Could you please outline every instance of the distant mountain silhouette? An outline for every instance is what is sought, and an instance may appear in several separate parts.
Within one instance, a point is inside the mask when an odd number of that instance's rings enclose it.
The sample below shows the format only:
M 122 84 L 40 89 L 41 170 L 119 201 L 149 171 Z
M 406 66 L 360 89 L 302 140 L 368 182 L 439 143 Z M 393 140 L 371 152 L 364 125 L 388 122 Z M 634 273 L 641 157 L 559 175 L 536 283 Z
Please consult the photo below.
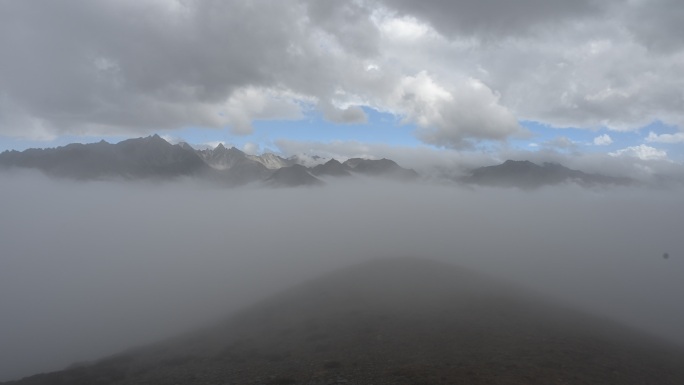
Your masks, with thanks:
M 221 143 L 212 149 L 197 150 L 184 141 L 174 146 L 156 134 L 149 137 L 125 140 L 116 144 L 111 144 L 104 141 L 91 144 L 71 144 L 61 147 L 45 149 L 29 149 L 22 152 L 6 151 L 0 154 L 0 168 L 28 168 L 37 169 L 48 175 L 86 180 L 120 178 L 130 179 L 147 178 L 173 178 L 181 176 L 191 176 L 231 186 L 235 186 L 262 181 L 271 186 L 283 186 L 314 185 L 323 183 L 315 176 L 348 176 L 354 173 L 377 177 L 412 179 L 418 175 L 415 171 L 402 168 L 389 159 L 371 160 L 357 158 L 349 160 L 343 164 L 333 159 L 309 169 L 297 162 L 317 163 L 323 160 L 317 156 L 307 156 L 301 159 L 295 156 L 286 159 L 274 154 L 248 155 L 235 147 L 227 148 Z
M 417 259 L 389 259 L 366 263 L 331 273 L 255 304 L 212 328 L 169 341 L 133 350 L 102 360 L 53 373 L 35 375 L 7 385 L 100 384 L 305 384 L 399 384 L 563 384 L 684 385 L 684 350 L 617 324 L 576 312 L 490 278 L 447 264 Z
M 222 143 L 212 149 L 196 150 L 186 142 L 173 145 L 157 135 L 125 140 L 113 145 L 104 141 L 90 144 L 71 144 L 61 147 L 42 149 L 30 149 L 23 151 L 6 151 L 0 154 L 0 167 L 37 169 L 48 175 L 86 180 L 120 178 L 124 179 L 193 177 L 214 181 L 230 186 L 261 182 L 274 186 L 316 185 L 322 182 L 317 177 L 334 177 L 356 175 L 404 180 L 415 180 L 420 176 L 414 170 L 403 168 L 390 159 L 372 159 L 352 158 L 342 163 L 334 159 L 310 168 L 296 163 L 303 160 L 296 157 L 286 159 L 271 153 L 259 155 L 249 155 L 234 147 L 226 148 Z M 502 164 L 474 169 L 469 176 L 463 177 L 459 181 L 472 184 L 532 189 L 548 185 L 572 182 L 583 186 L 606 185 L 628 185 L 634 182 L 630 179 L 588 173 L 568 168 L 556 163 L 545 163 L 538 165 L 529 161 L 518 161 L 508 160 Z M 308 163 L 322 161 L 321 157 L 305 157 Z
M 614 177 L 597 174 L 590 174 L 568 168 L 556 163 L 544 163 L 540 166 L 529 161 L 521 161 L 507 160 L 503 164 L 478 168 L 473 170 L 469 176 L 463 178 L 462 181 L 473 184 L 530 189 L 541 187 L 547 185 L 554 185 L 569 182 L 573 182 L 585 186 L 605 184 L 620 185 L 626 185 L 632 183 L 632 179 Z
M 411 169 L 406 169 L 401 167 L 395 162 L 385 158 L 378 160 L 356 158 L 352 158 L 342 163 L 354 172 L 370 176 L 380 176 L 408 180 L 418 178 L 418 173 Z
M 22 152 L 14 151 L 7 151 L 0 154 L 0 165 L 8 167 L 34 168 L 50 175 L 80 179 L 95 179 L 116 177 L 131 178 L 165 178 L 192 175 L 206 171 L 208 167 L 197 153 L 180 145 L 172 145 L 157 135 L 142 138 L 125 140 L 116 144 L 111 144 L 104 141 L 91 144 L 71 144 L 61 147 L 45 149 L 29 149 Z
M 318 176 L 333 176 L 337 177 L 344 176 L 351 176 L 350 170 L 352 169 L 348 166 L 334 159 L 332 159 L 327 162 L 316 166 L 311 169 L 312 174 Z
M 312 175 L 306 167 L 301 165 L 296 164 L 291 166 L 281 168 L 275 171 L 270 177 L 265 180 L 266 184 L 272 187 L 285 187 L 308 186 L 315 186 L 324 184 L 324 182 Z

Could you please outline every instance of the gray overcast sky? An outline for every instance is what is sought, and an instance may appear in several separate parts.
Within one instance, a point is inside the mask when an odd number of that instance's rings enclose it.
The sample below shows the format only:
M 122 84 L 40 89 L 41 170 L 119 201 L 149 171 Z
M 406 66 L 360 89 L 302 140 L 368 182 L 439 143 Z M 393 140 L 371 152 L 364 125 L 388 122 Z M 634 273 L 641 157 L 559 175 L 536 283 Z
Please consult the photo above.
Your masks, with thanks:
M 684 26 L 684 3 L 676 0 L 592 0 L 566 1 L 430 0 L 250 1 L 136 0 L 4 0 L 0 4 L 0 133 L 10 148 L 18 140 L 51 140 L 64 137 L 75 139 L 108 136 L 139 136 L 161 131 L 197 142 L 202 136 L 182 129 L 223 131 L 223 139 L 253 134 L 255 121 L 269 120 L 275 128 L 284 121 L 299 120 L 315 134 L 293 136 L 286 128 L 254 138 L 261 147 L 277 148 L 276 139 L 329 142 L 340 138 L 336 130 L 326 131 L 310 115 L 319 114 L 324 121 L 340 124 L 367 124 L 370 131 L 379 126 L 368 111 L 394 115 L 399 125 L 411 127 L 415 142 L 438 148 L 463 149 L 486 142 L 505 143 L 526 138 L 530 151 L 543 147 L 566 153 L 569 148 L 648 160 L 684 160 L 676 154 L 684 153 Z M 377 131 L 376 142 L 390 141 L 391 132 Z

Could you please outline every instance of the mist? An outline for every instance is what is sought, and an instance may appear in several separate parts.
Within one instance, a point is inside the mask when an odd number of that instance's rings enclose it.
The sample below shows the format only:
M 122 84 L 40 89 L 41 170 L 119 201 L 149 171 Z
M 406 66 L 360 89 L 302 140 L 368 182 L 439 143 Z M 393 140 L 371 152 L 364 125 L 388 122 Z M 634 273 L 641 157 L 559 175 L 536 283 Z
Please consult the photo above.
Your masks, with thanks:
M 587 311 L 684 345 L 684 307 L 680 306 L 684 285 L 684 196 L 683 191 L 640 188 L 583 189 L 572 185 L 528 191 L 413 184 L 371 180 L 333 181 L 320 188 L 269 189 L 252 187 L 229 189 L 199 184 L 191 180 L 164 183 L 76 182 L 50 179 L 34 173 L 0 174 L 0 382 L 98 358 L 207 325 L 255 301 L 325 272 L 371 259 L 390 257 L 418 257 L 447 261 L 524 286 Z

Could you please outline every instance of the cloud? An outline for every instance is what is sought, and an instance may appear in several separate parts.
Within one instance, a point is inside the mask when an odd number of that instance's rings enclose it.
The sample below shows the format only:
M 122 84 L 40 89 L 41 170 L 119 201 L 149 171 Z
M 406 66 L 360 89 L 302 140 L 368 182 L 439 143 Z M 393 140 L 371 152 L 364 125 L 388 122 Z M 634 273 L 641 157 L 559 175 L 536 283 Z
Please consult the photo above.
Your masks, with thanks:
M 684 15 L 684 7 L 676 0 L 658 0 L 652 1 L 639 0 L 630 2 L 632 6 L 627 8 L 625 13 L 630 23 L 628 24 L 629 28 L 637 39 L 650 49 L 655 51 L 676 52 L 681 49 L 684 45 L 677 37 L 684 34 L 684 27 L 681 22 Z
M 411 16 L 395 17 L 392 15 L 385 15 L 378 17 L 376 22 L 380 30 L 386 38 L 400 43 L 403 42 L 414 42 L 422 38 L 431 33 L 432 29 L 430 25 L 423 23 Z
M 601 146 L 606 146 L 612 144 L 613 142 L 612 138 L 607 134 L 603 134 L 594 138 L 593 141 L 594 145 Z
M 251 87 L 240 89 L 235 91 L 225 103 L 225 104 L 218 109 L 221 122 L 220 125 L 229 126 L 233 134 L 240 135 L 244 135 L 252 133 L 252 127 L 251 122 L 254 120 L 297 120 L 303 118 L 303 114 L 301 110 L 301 104 L 306 103 L 307 97 L 299 97 L 290 93 L 281 91 L 264 89 L 258 89 Z
M 254 143 L 250 142 L 248 142 L 243 145 L 243 151 L 247 154 L 252 155 L 256 155 L 260 153 L 260 148 L 259 144 Z
M 332 122 L 364 123 L 363 107 L 393 113 L 420 127 L 415 134 L 427 143 L 455 148 L 483 140 L 503 141 L 522 132 L 516 120 L 531 120 L 554 126 L 634 131 L 655 120 L 675 126 L 683 127 L 684 79 L 679 17 L 684 8 L 680 1 L 560 1 L 524 0 L 513 3 L 490 0 L 429 1 L 418 3 L 402 0 L 321 2 L 310 0 L 265 1 L 127 1 L 105 0 L 96 2 L 0 1 L 0 84 L 0 134 L 44 140 L 61 135 L 138 135 L 184 127 L 227 128 L 237 135 L 250 133 L 254 119 L 300 119 L 316 107 Z
M 499 96 L 477 79 L 468 79 L 451 92 L 438 84 L 424 71 L 414 76 L 408 76 L 404 78 L 395 91 L 392 104 L 405 114 L 404 119 L 418 125 L 417 137 L 427 143 L 443 147 L 458 148 L 468 145 L 467 139 L 503 140 L 513 135 L 521 135 L 525 132 L 518 123 L 515 117 L 509 110 L 498 103 Z
M 491 12 L 509 4 L 498 3 L 494 8 L 486 8 L 483 4 L 460 1 L 450 2 L 433 1 L 419 7 L 403 1 L 387 1 L 407 14 L 420 15 L 419 21 L 442 31 L 443 37 L 426 36 L 413 45 L 403 44 L 388 48 L 396 56 L 410 49 L 412 57 L 404 63 L 429 69 L 443 78 L 465 76 L 477 78 L 501 95 L 500 104 L 509 109 L 518 119 L 542 122 L 556 127 L 601 128 L 624 131 L 637 130 L 655 120 L 666 119 L 670 124 L 681 126 L 684 121 L 678 107 L 684 100 L 680 91 L 682 87 L 681 53 L 652 52 L 647 46 L 633 39 L 628 14 L 637 9 L 636 2 L 582 2 L 568 6 L 576 10 L 565 9 L 565 5 L 549 2 L 543 6 L 559 19 L 545 19 L 534 11 L 524 14 L 530 17 L 519 29 L 508 23 L 508 34 L 486 24 L 500 17 L 514 21 L 507 12 Z M 467 23 L 454 23 L 473 8 L 482 15 L 469 15 L 478 26 L 462 30 Z M 675 14 L 684 8 L 681 4 L 655 3 L 659 13 L 675 8 Z M 533 1 L 524 1 L 509 5 L 518 8 L 513 13 L 535 6 Z M 672 29 L 662 28 L 663 33 L 672 33 Z M 648 21 L 659 28 L 656 19 Z
M 684 143 L 684 132 L 681 132 L 673 134 L 657 134 L 653 132 L 649 132 L 649 134 L 646 138 L 646 142 L 661 143 Z
M 13 53 L 0 66 L 0 80 L 3 84 L 0 110 L 8 110 L 0 123 L 1 132 L 19 135 L 39 132 L 32 136 L 112 132 L 132 134 L 191 126 L 230 128 L 236 134 L 251 132 L 251 121 L 257 119 L 301 119 L 301 105 L 328 97 L 345 76 L 335 66 L 351 68 L 356 59 L 350 51 L 371 55 L 374 49 L 365 48 L 373 31 L 357 29 L 364 19 L 358 12 L 333 24 L 331 20 L 353 8 L 351 3 L 333 8 L 326 17 L 318 6 L 295 1 L 273 3 L 269 2 L 211 1 L 163 2 L 152 0 L 130 2 L 106 1 L 86 3 L 66 0 L 58 6 L 48 2 L 14 4 L 3 2 L 0 6 L 0 51 Z M 349 29 L 364 35 L 365 39 L 349 39 Z M 346 59 L 335 53 L 336 46 L 341 49 Z M 53 13 L 48 19 L 44 13 L 47 8 Z M 334 71 L 328 80 L 326 70 Z
M 565 149 L 552 146 L 547 143 L 538 144 L 530 151 L 517 149 L 504 144 L 489 151 L 440 148 L 429 146 L 396 146 L 378 143 L 364 143 L 357 141 L 340 141 L 322 142 L 281 139 L 274 142 L 278 150 L 285 157 L 296 155 L 302 157 L 320 156 L 326 159 L 334 158 L 341 161 L 355 157 L 359 157 L 376 159 L 385 157 L 394 160 L 401 166 L 415 169 L 425 176 L 434 176 L 440 179 L 466 175 L 474 168 L 499 164 L 507 160 L 528 160 L 536 163 L 553 162 L 587 172 L 619 177 L 628 177 L 649 184 L 657 184 L 666 181 L 684 184 L 684 169 L 681 164 L 671 161 L 666 157 L 656 161 L 647 156 L 643 159 L 636 156 L 630 156 L 629 150 L 618 154 L 584 153 L 575 151 L 573 145 Z
M 349 124 L 360 124 L 367 123 L 368 119 L 366 114 L 362 108 L 358 106 L 350 106 L 342 108 L 338 108 L 332 105 L 328 105 L 322 108 L 326 120 L 338 123 Z
M 424 1 L 419 4 L 409 0 L 383 0 L 384 4 L 404 14 L 418 17 L 429 23 L 446 36 L 453 37 L 464 35 L 480 37 L 499 37 L 513 35 L 522 35 L 540 25 L 555 25 L 581 17 L 589 16 L 601 10 L 598 2 L 587 0 L 574 1 L 570 3 L 562 0 L 528 0 L 518 1 L 514 3 L 494 0 L 477 1 L 473 0 L 459 0 L 453 1 L 431 0 Z
M 618 157 L 619 156 L 623 156 L 634 157 L 643 160 L 665 160 L 668 158 L 667 153 L 665 150 L 656 149 L 656 148 L 642 144 L 637 146 L 633 146 L 618 150 L 614 152 L 609 153 L 609 155 Z
M 327 159 L 334 158 L 340 161 L 358 157 L 372 159 L 388 158 L 393 160 L 403 167 L 416 169 L 424 174 L 429 175 L 437 170 L 447 170 L 451 173 L 458 174 L 462 173 L 467 169 L 491 164 L 495 162 L 490 155 L 479 152 L 467 152 L 448 149 L 438 149 L 427 146 L 395 146 L 378 143 L 364 143 L 356 141 L 344 141 L 320 142 L 298 141 L 281 139 L 276 141 L 276 146 L 284 156 L 311 156 L 316 155 Z
M 281 289 L 313 278 L 322 272 L 377 257 L 406 256 L 439 259 L 519 283 L 553 298 L 676 341 L 684 341 L 681 267 L 684 245 L 679 229 L 684 227 L 684 194 L 679 190 L 610 189 L 592 191 L 566 187 L 527 192 L 491 189 L 465 189 L 448 186 L 351 181 L 311 190 L 226 189 L 181 182 L 156 184 L 78 183 L 57 181 L 35 175 L 0 173 L 4 193 L 0 205 L 0 243 L 3 249 L 0 259 L 0 336 L 0 380 L 58 369 L 78 361 L 89 361 L 176 334 L 210 322 Z M 665 251 L 672 257 L 666 262 L 661 257 Z
M 45 121 L 45 129 L 53 134 L 94 131 L 141 132 L 192 125 L 219 127 L 234 123 L 239 131 L 245 129 L 239 115 L 227 120 L 220 115 L 225 104 L 239 104 L 273 74 L 261 71 L 258 64 L 272 60 L 271 55 L 286 57 L 287 42 L 292 30 L 287 23 L 295 19 L 297 11 L 281 5 L 248 7 L 235 2 L 163 2 L 147 0 L 138 2 L 107 1 L 87 3 L 67 1 L 56 4 L 49 2 L 14 4 L 2 2 L 0 12 L 5 19 L 0 24 L 0 50 L 12 53 L 0 69 L 0 76 L 8 99 L 22 107 L 24 114 Z M 46 8 L 51 12 L 51 17 L 45 17 Z M 261 29 L 265 32 L 261 35 L 254 32 Z M 243 31 L 244 35 L 233 32 Z
M 573 149 L 577 147 L 577 143 L 564 136 L 560 136 L 543 143 L 543 145 L 548 147 L 560 149 L 564 150 Z

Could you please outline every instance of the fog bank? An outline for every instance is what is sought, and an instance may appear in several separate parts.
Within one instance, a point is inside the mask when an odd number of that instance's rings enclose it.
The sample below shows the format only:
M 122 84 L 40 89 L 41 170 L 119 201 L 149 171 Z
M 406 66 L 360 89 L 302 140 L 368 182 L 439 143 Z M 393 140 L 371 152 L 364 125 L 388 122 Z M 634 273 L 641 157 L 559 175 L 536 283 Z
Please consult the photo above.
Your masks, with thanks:
M 585 190 L 571 185 L 526 192 L 510 189 L 469 189 L 450 186 L 416 185 L 365 180 L 333 182 L 322 188 L 296 189 L 215 188 L 186 181 L 161 184 L 57 181 L 33 174 L 0 174 L 0 381 L 61 368 L 74 362 L 94 359 L 130 347 L 150 342 L 211 322 L 250 302 L 325 271 L 378 257 L 411 256 L 444 260 L 517 282 L 578 306 L 679 343 L 684 343 L 684 309 L 681 305 L 684 265 L 684 191 L 616 188 L 603 190 Z

